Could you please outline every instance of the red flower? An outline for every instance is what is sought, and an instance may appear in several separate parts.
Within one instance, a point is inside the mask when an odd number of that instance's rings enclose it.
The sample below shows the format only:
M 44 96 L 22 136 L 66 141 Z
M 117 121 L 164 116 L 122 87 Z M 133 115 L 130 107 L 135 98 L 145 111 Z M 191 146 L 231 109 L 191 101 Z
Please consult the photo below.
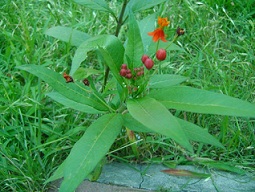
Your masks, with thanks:
M 153 41 L 156 42 L 159 40 L 163 40 L 161 41 L 166 42 L 168 41 L 164 38 L 166 37 L 164 32 L 162 28 L 158 28 L 156 29 L 152 32 L 149 32 L 148 35 L 153 37 Z

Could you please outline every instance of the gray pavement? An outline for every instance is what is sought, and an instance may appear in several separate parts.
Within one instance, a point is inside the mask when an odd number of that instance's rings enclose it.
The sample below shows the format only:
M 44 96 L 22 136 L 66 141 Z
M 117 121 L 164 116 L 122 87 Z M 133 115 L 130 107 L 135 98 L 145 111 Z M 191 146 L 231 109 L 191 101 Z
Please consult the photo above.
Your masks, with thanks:
M 239 192 L 255 192 L 255 179 L 254 174 L 239 175 L 228 172 L 210 170 L 211 178 L 201 179 L 193 178 L 182 176 L 172 176 L 160 171 L 167 169 L 164 165 L 155 165 L 157 164 L 149 165 L 126 164 L 120 163 L 111 163 L 104 166 L 101 174 L 97 182 L 93 182 L 85 181 L 77 188 L 76 192 L 144 192 L 148 191 L 169 192 Z M 179 166 L 176 168 L 203 173 L 209 173 L 203 169 L 193 166 Z M 50 190 L 50 192 L 56 192 L 61 181 L 54 183 L 55 189 Z

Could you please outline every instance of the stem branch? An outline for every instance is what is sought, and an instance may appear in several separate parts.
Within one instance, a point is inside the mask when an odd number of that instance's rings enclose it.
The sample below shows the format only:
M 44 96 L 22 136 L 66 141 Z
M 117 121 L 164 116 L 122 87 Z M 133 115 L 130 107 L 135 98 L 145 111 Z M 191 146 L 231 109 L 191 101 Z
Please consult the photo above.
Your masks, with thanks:
M 128 1 L 129 0 L 124 0 L 121 11 L 119 17 L 119 19 L 117 21 L 117 25 L 115 33 L 115 36 L 118 37 L 120 30 L 123 24 L 123 19 L 125 11 Z M 107 66 L 105 70 L 105 74 L 104 79 L 102 91 L 104 90 L 109 76 L 109 72 L 110 70 L 108 66 Z

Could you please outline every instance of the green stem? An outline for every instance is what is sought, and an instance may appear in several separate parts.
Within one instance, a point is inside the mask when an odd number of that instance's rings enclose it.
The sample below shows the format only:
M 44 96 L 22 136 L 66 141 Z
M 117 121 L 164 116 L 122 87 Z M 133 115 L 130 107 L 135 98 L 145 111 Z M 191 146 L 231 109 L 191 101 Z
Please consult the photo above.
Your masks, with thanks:
M 123 24 L 123 19 L 125 11 L 128 1 L 129 0 L 124 0 L 121 11 L 119 18 L 117 21 L 117 27 L 115 32 L 115 36 L 118 37 L 120 30 Z M 108 79 L 109 75 L 110 68 L 107 66 L 105 70 L 105 74 L 104 79 L 102 91 L 104 90 Z
M 173 43 L 177 40 L 179 36 L 177 35 L 179 34 L 176 34 L 173 39 L 165 49 L 167 50 L 172 44 Z
M 155 53 L 156 53 L 159 47 L 159 41 L 157 41 L 157 44 Z

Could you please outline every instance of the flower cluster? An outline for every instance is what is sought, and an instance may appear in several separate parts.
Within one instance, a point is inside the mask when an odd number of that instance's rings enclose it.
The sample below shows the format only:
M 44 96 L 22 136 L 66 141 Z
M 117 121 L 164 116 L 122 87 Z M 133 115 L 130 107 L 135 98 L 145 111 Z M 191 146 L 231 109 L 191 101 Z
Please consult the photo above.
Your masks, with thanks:
M 148 55 L 144 54 L 141 59 L 142 62 L 149 71 L 154 65 L 154 62 Z M 166 59 L 166 50 L 164 49 L 159 49 L 156 53 L 156 58 L 160 61 L 162 61 Z
M 147 70 L 151 70 L 154 66 L 155 58 L 159 61 L 161 61 L 165 60 L 167 56 L 167 52 L 166 50 L 177 38 L 185 33 L 184 29 L 178 27 L 176 31 L 176 35 L 175 35 L 173 40 L 169 43 L 168 44 L 165 49 L 161 48 L 159 50 L 157 45 L 157 49 L 156 53 L 151 56 L 146 55 L 146 54 L 142 55 L 141 60 L 144 66 L 135 68 L 128 68 L 128 64 L 122 64 L 121 67 L 119 74 L 126 79 L 137 80 L 138 78 L 139 77 L 144 75 L 144 68 L 145 66 Z M 167 42 L 166 37 L 164 32 L 164 28 L 168 26 L 170 24 L 170 20 L 169 22 L 166 16 L 165 18 L 158 17 L 158 26 L 153 32 L 149 32 L 148 35 L 153 37 L 152 38 L 153 42 L 157 42 L 160 40 L 164 41 L 162 42 Z M 130 81 L 131 84 L 129 86 L 129 92 L 131 93 L 141 85 L 148 80 L 148 77 L 144 78 L 144 79 L 140 78 L 139 81 Z M 160 64 L 158 68 L 160 74 L 161 73 L 161 69 Z
M 128 68 L 127 64 L 122 64 L 121 67 L 120 71 L 120 75 L 128 79 L 132 79 L 132 78 L 136 79 L 138 77 L 142 76 L 144 73 L 144 67 L 142 66 L 143 67 L 134 68 L 134 72 L 132 75 L 132 71 Z

